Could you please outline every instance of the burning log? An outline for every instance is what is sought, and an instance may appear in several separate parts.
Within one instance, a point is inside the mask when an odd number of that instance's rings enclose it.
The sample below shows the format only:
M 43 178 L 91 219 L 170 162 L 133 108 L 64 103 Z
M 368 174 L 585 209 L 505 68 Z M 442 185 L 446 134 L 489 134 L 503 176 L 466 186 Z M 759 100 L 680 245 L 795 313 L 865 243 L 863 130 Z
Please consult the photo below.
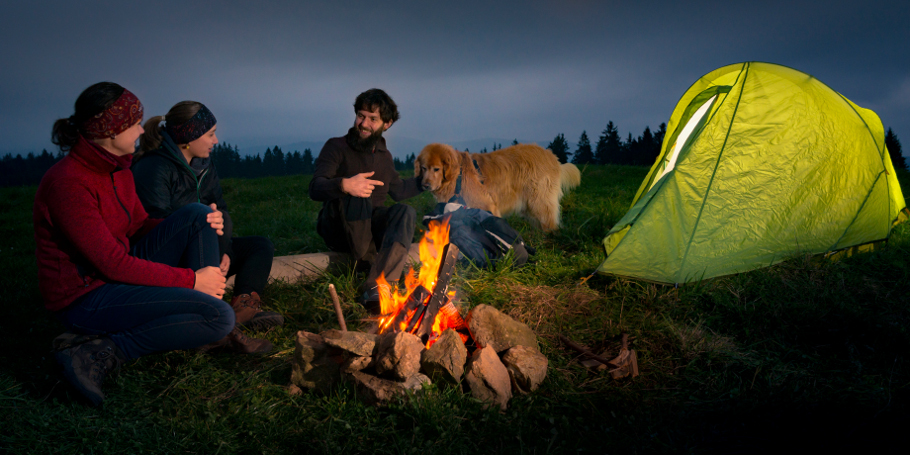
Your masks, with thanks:
M 448 242 L 443 248 L 442 257 L 435 278 L 432 291 L 421 284 L 416 285 L 393 317 L 381 324 L 380 332 L 390 331 L 400 331 L 413 334 L 419 337 L 424 344 L 429 344 L 434 336 L 438 336 L 443 330 L 437 319 L 441 315 L 445 318 L 446 326 L 451 327 L 453 322 L 459 327 L 464 326 L 464 322 L 448 295 L 448 285 L 454 272 L 458 257 L 459 250 L 457 246 Z

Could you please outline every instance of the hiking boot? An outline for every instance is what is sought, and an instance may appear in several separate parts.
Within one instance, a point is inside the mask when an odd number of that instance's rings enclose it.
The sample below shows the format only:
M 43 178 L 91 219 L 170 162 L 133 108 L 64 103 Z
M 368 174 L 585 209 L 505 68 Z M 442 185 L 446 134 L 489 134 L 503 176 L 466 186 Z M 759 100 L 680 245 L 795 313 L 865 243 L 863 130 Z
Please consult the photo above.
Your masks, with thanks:
M 230 304 L 235 312 L 237 324 L 259 331 L 267 330 L 272 327 L 280 326 L 284 324 L 284 318 L 280 314 L 273 312 L 261 310 L 262 301 L 258 294 L 254 291 L 249 294 L 242 294 L 233 297 Z
M 249 354 L 269 352 L 274 348 L 270 340 L 253 338 L 247 336 L 241 331 L 239 327 L 235 326 L 235 328 L 226 336 L 220 340 L 203 346 L 197 349 L 203 353 L 216 350 L 229 349 L 234 352 Z
M 71 385 L 97 407 L 103 402 L 104 396 L 101 387 L 108 374 L 118 369 L 124 361 L 122 354 L 114 343 L 106 337 L 99 337 L 56 352 L 55 357 L 62 367 L 64 376 Z
M 52 342 L 52 352 L 57 352 L 100 338 L 100 335 L 89 335 L 66 332 L 56 337 Z
M 228 335 L 226 338 L 230 341 L 230 346 L 234 351 L 247 354 L 264 353 L 271 351 L 273 347 L 272 343 L 266 339 L 260 339 L 248 337 L 236 326 Z
M 372 315 L 380 315 L 381 311 L 381 300 L 380 293 L 388 300 L 391 300 L 391 288 L 387 285 L 379 285 L 377 284 L 367 289 L 361 296 L 361 305 Z

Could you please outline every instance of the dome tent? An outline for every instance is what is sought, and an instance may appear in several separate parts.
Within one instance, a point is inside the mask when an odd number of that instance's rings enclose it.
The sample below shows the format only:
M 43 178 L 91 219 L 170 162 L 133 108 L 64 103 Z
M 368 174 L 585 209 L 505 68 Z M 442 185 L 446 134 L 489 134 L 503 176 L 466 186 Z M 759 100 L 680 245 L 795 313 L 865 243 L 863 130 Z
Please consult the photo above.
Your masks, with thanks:
M 861 108 L 810 75 L 776 64 L 749 62 L 722 67 L 698 79 L 681 98 L 670 117 L 660 155 L 634 197 L 632 208 L 608 233 L 603 242 L 608 256 L 597 270 L 602 273 L 666 283 L 684 283 L 751 270 L 773 264 L 798 254 L 833 252 L 887 239 L 894 224 L 905 219 L 905 202 L 885 145 L 882 123 L 874 112 Z

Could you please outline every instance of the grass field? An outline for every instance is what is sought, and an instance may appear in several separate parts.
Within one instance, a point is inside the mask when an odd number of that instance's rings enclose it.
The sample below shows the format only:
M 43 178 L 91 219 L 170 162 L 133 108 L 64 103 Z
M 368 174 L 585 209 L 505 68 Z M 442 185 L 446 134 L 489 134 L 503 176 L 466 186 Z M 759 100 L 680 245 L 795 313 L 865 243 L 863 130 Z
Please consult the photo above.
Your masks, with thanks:
M 326 287 L 331 283 L 339 289 L 349 326 L 366 316 L 355 302 L 358 278 L 351 270 L 303 284 L 274 283 L 266 290 L 267 306 L 285 315 L 287 326 L 256 335 L 270 339 L 278 349 L 266 357 L 178 352 L 149 356 L 128 364 L 106 383 L 107 400 L 100 410 L 83 405 L 61 380 L 50 351 L 50 341 L 64 329 L 42 306 L 37 285 L 31 215 L 35 187 L 0 189 L 0 287 L 2 295 L 0 370 L 0 451 L 8 453 L 433 453 L 755 453 L 854 449 L 864 452 L 905 445 L 910 383 L 910 225 L 900 225 L 883 249 L 836 262 L 800 256 L 770 268 L 675 288 L 598 275 L 582 283 L 603 260 L 602 237 L 624 214 L 647 168 L 597 165 L 583 169 L 582 185 L 564 198 L 563 228 L 544 235 L 516 217 L 509 220 L 537 250 L 532 263 L 521 269 L 459 270 L 456 279 L 467 298 L 465 305 L 491 304 L 535 329 L 550 363 L 547 380 L 535 394 L 514 397 L 505 413 L 487 409 L 457 388 L 432 387 L 426 393 L 379 408 L 364 406 L 349 386 L 327 395 L 286 393 L 295 331 L 317 332 L 337 326 Z M 306 197 L 309 176 L 225 181 L 225 194 L 239 235 L 268 235 L 281 255 L 315 252 L 326 248 L 314 231 L 318 205 Z M 642 374 L 636 379 L 614 380 L 581 367 L 557 339 L 559 333 L 593 348 L 617 351 L 621 332 L 632 335 Z M 426 194 L 410 202 L 423 214 L 434 204 Z M 904 171 L 898 175 L 906 194 L 910 177 Z

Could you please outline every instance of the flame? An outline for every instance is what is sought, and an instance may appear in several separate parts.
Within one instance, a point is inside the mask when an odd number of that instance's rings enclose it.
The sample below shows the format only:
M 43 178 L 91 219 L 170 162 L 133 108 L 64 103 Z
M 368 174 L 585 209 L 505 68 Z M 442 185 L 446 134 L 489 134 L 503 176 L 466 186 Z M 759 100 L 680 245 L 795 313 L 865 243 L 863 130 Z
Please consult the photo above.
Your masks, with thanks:
M 390 327 L 396 316 L 404 308 L 408 298 L 419 285 L 430 291 L 426 299 L 430 298 L 435 286 L 441 264 L 444 259 L 443 254 L 444 248 L 449 242 L 449 230 L 448 219 L 441 221 L 431 221 L 425 234 L 419 244 L 420 269 L 416 272 L 412 266 L 405 276 L 404 288 L 400 289 L 397 283 L 393 286 L 382 273 L 377 280 L 377 286 L 391 291 L 387 293 L 380 291 L 380 303 L 382 316 L 379 321 L 379 333 L 389 330 L 399 330 L 404 331 L 413 315 L 414 311 L 410 311 L 399 327 L 395 328 Z M 442 331 L 452 326 L 449 321 L 448 313 L 440 311 L 436 316 L 428 342 L 427 347 L 431 346 Z M 449 295 L 454 297 L 454 291 L 450 291 Z

